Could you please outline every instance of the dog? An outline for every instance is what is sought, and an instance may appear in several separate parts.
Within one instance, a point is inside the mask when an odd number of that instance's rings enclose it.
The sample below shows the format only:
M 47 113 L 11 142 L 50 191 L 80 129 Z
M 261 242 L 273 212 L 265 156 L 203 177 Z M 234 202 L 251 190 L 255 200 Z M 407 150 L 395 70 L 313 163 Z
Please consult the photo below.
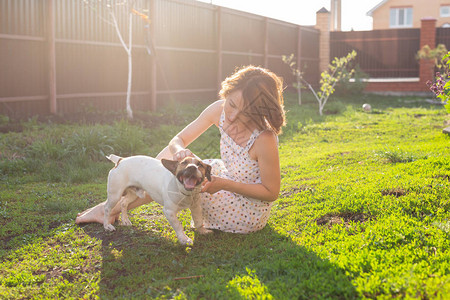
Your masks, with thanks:
M 186 157 L 181 162 L 164 159 L 160 160 L 147 156 L 140 155 L 123 158 L 112 154 L 106 157 L 115 163 L 115 167 L 111 169 L 108 175 L 107 190 L 107 200 L 105 204 L 104 222 L 103 223 L 105 230 L 114 232 L 115 228 L 109 221 L 112 208 L 122 199 L 121 204 L 122 224 L 130 227 L 131 223 L 127 215 L 127 206 L 138 198 L 144 198 L 147 193 L 153 200 L 162 205 L 164 214 L 173 228 L 180 243 L 184 245 L 193 243 L 191 239 L 185 235 L 182 225 L 177 217 L 177 213 L 186 208 L 190 209 L 195 229 L 201 234 L 206 234 L 213 231 L 204 228 L 200 200 L 201 183 L 206 179 L 211 181 L 211 166 L 194 157 Z

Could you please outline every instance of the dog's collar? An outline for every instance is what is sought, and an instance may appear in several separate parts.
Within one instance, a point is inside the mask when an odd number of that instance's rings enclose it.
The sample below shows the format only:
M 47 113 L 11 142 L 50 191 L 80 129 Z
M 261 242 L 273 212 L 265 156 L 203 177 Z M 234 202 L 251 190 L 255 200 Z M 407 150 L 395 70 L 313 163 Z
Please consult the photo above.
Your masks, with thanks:
M 185 194 L 180 191 L 168 191 L 168 194 L 177 195 L 182 195 L 183 197 L 180 201 L 186 198 L 186 197 L 190 197 L 192 195 L 189 195 Z
M 189 194 L 186 194 L 181 191 L 178 192 L 180 193 L 185 196 L 187 197 L 192 195 Z

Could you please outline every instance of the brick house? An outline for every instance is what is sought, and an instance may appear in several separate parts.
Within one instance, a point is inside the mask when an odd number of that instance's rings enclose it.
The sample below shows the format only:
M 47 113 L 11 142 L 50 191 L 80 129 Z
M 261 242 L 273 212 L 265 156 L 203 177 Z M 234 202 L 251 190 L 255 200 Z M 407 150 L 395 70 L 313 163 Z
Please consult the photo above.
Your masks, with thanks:
M 382 0 L 366 14 L 373 18 L 373 30 L 395 28 L 421 28 L 421 19 L 426 18 L 431 18 L 436 19 L 436 27 L 450 27 L 450 0 Z

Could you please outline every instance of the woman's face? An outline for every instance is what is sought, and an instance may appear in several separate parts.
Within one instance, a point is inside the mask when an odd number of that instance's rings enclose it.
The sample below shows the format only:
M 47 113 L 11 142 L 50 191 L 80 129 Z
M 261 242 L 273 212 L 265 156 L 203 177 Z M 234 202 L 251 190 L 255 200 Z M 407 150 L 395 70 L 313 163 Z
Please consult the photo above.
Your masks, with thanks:
M 251 119 L 242 112 L 244 105 L 244 101 L 242 95 L 242 90 L 237 90 L 232 92 L 226 97 L 225 102 L 224 110 L 225 112 L 225 116 L 227 124 L 235 124 L 237 123 L 242 125 L 251 123 Z

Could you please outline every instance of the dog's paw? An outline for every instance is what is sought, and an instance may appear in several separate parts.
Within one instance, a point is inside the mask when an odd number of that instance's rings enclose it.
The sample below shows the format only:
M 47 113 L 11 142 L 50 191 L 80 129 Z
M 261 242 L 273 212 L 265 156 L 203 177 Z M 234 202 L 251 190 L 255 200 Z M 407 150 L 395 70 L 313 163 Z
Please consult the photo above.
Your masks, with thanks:
M 104 227 L 106 231 L 115 231 L 115 227 L 111 224 L 105 224 Z
M 127 218 L 126 219 L 122 219 L 121 221 L 121 225 L 126 226 L 132 226 L 132 225 L 131 221 Z
M 183 245 L 193 245 L 193 243 L 192 239 L 188 238 L 190 237 L 185 236 L 184 237 L 180 237 L 179 240 L 179 242 Z
M 213 231 L 205 228 L 204 226 L 201 227 L 196 230 L 201 234 L 203 235 L 205 234 L 209 234 L 213 233 Z

